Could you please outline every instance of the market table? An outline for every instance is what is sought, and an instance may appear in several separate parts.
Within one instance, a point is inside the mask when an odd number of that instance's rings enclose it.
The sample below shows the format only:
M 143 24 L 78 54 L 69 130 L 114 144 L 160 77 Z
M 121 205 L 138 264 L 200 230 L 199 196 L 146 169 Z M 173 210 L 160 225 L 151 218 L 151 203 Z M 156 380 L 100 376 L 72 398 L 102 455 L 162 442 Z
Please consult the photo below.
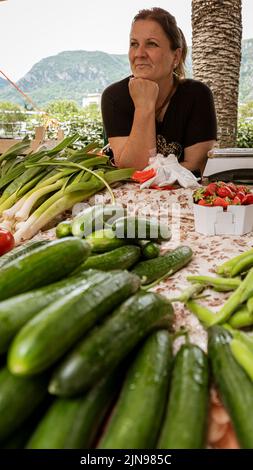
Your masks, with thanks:
M 161 191 L 150 189 L 140 190 L 138 184 L 132 183 L 126 183 L 113 190 L 117 203 L 128 209 L 128 214 L 137 214 L 141 216 L 159 217 L 161 220 L 169 222 L 172 232 L 172 240 L 162 243 L 161 247 L 162 253 L 179 245 L 186 245 L 190 246 L 194 254 L 193 258 L 189 265 L 177 272 L 172 276 L 164 280 L 152 289 L 169 298 L 175 297 L 183 290 L 188 287 L 189 283 L 186 278 L 189 274 L 215 275 L 215 269 L 216 265 L 245 251 L 252 246 L 252 232 L 242 236 L 223 235 L 215 236 L 207 236 L 195 232 L 193 211 L 192 190 L 183 188 L 167 191 Z M 214 447 L 226 447 L 234 448 L 238 447 L 230 422 L 228 415 L 220 403 L 214 388 L 211 392 L 211 405 L 209 415 L 209 446 Z M 206 351 L 207 345 L 207 335 L 205 330 L 198 320 L 182 303 L 174 302 L 175 316 L 173 328 L 177 332 L 182 326 L 188 330 L 190 340 Z M 200 301 L 215 312 L 220 308 L 229 293 L 219 293 L 208 289 L 204 292 L 211 295 Z M 110 194 L 105 191 L 91 198 L 88 202 L 92 204 L 101 202 L 106 203 L 110 202 Z M 38 234 L 35 238 L 45 238 L 54 237 L 54 229 Z M 183 339 L 179 337 L 175 342 L 175 350 L 179 347 Z

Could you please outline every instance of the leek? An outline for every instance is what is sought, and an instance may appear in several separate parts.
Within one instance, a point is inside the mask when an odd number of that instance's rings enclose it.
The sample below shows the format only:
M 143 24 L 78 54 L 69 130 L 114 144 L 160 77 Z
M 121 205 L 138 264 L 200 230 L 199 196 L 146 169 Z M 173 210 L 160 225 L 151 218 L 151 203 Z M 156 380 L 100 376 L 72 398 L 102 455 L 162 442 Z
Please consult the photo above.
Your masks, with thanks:
M 16 214 L 16 217 L 15 217 L 17 221 L 27 220 L 34 205 L 36 201 L 46 194 L 47 194 L 51 193 L 60 188 L 61 188 L 66 180 L 66 178 L 63 178 L 58 180 L 53 184 L 41 187 L 35 191 L 33 191 L 31 195 L 24 201 L 22 205 Z
M 32 213 L 30 217 L 24 222 L 17 224 L 18 229 L 14 235 L 16 245 L 32 237 L 53 219 L 63 212 L 70 209 L 74 204 L 89 199 L 94 194 L 105 187 L 105 180 L 111 184 L 117 181 L 124 180 L 130 177 L 134 171 L 134 169 L 121 169 L 119 170 L 114 170 L 105 174 L 103 178 L 98 179 L 98 174 L 93 172 L 94 173 L 90 180 L 83 184 L 83 190 L 74 191 L 70 191 L 68 187 L 64 190 L 59 190 Z M 70 184 L 75 185 L 76 181 Z

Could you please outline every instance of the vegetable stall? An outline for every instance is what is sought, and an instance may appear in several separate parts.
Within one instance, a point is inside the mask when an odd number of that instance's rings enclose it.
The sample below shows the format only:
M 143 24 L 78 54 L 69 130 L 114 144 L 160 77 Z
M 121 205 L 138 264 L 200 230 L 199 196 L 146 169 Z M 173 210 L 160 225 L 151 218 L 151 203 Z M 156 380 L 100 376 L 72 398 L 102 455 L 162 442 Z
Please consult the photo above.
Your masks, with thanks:
M 0 260 L 0 405 L 1 411 L 0 436 L 1 448 L 102 448 L 253 448 L 253 422 L 253 377 L 251 361 L 253 339 L 250 334 L 252 314 L 252 232 L 242 236 L 228 235 L 205 236 L 194 230 L 193 193 L 191 189 L 176 188 L 164 191 L 153 189 L 139 190 L 139 184 L 131 180 L 133 169 L 119 170 L 112 167 L 108 158 L 97 154 L 95 144 L 83 149 L 74 149 L 73 145 L 78 136 L 66 139 L 51 150 L 40 150 L 24 157 L 20 156 L 24 142 L 1 156 L 0 203 L 3 231 L 12 230 L 16 244 L 3 251 Z M 93 213 L 95 207 L 96 211 L 95 227 Z M 140 220 L 144 227 L 135 224 Z

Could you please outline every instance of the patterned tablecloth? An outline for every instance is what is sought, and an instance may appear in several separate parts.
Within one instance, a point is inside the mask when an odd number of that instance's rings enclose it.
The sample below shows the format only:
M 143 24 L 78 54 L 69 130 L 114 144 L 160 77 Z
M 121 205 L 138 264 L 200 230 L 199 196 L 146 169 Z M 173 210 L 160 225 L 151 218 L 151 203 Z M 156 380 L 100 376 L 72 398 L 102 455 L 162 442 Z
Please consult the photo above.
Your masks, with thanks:
M 188 189 L 177 189 L 169 191 L 161 191 L 146 189 L 141 191 L 138 184 L 127 183 L 113 190 L 117 203 L 121 204 L 128 209 L 128 213 L 154 217 L 169 222 L 172 232 L 172 237 L 170 241 L 162 243 L 161 248 L 163 252 L 181 245 L 187 245 L 192 248 L 194 256 L 190 264 L 156 286 L 153 290 L 162 294 L 169 298 L 175 297 L 183 290 L 188 287 L 189 283 L 186 279 L 187 275 L 194 274 L 215 275 L 215 266 L 220 263 L 249 249 L 253 244 L 252 232 L 242 236 L 221 235 L 217 236 L 207 236 L 195 232 L 193 211 L 192 190 Z M 208 442 L 210 447 L 234 448 L 238 447 L 228 415 L 220 403 L 214 388 L 211 394 L 211 405 L 209 415 L 209 423 Z M 180 303 L 174 302 L 175 318 L 173 327 L 176 331 L 183 326 L 188 330 L 191 341 L 206 351 L 207 345 L 207 337 L 206 332 L 195 316 Z M 208 290 L 204 292 L 211 295 L 200 301 L 215 312 L 219 309 L 229 294 Z M 89 199 L 89 204 L 110 202 L 109 192 L 105 191 Z M 175 342 L 176 351 L 183 339 L 179 337 Z M 45 238 L 52 234 L 52 230 L 42 233 Z
M 168 220 L 172 231 L 172 237 L 170 241 L 162 243 L 161 248 L 163 252 L 181 245 L 187 245 L 192 248 L 194 256 L 190 264 L 156 286 L 153 290 L 161 293 L 167 297 L 175 297 L 190 284 L 186 279 L 187 275 L 194 274 L 215 275 L 215 266 L 228 259 L 239 254 L 253 246 L 253 236 L 252 232 L 243 236 L 220 235 L 216 236 L 207 236 L 195 232 L 193 211 L 192 190 L 188 189 L 179 189 L 168 191 L 148 190 L 150 189 L 140 190 L 138 184 L 127 183 L 113 190 L 116 198 L 116 202 L 128 208 L 128 213 L 160 218 L 163 222 Z M 206 350 L 206 333 L 196 318 L 180 303 L 175 303 L 175 322 L 174 327 L 177 331 L 181 326 L 186 326 L 189 331 L 192 341 Z M 218 293 L 206 289 L 205 293 L 211 294 L 203 303 L 214 311 L 218 310 L 229 294 Z M 98 195 L 90 199 L 89 203 L 100 202 L 110 202 L 110 195 L 104 192 L 102 195 Z M 180 338 L 175 346 L 180 342 Z

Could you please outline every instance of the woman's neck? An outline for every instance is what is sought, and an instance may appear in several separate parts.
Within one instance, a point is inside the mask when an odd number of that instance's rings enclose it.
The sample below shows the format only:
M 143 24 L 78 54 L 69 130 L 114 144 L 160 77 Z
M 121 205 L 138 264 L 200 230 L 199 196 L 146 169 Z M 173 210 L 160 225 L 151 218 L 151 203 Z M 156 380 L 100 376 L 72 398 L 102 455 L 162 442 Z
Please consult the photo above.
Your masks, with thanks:
M 162 105 L 167 98 L 169 96 L 173 93 L 175 84 L 173 76 L 168 80 L 164 81 L 160 83 L 158 83 L 159 89 L 159 93 L 157 101 L 156 106 L 157 109 L 162 106 Z
M 159 90 L 160 90 L 158 98 L 156 105 L 156 119 L 158 120 L 162 120 L 166 110 L 174 93 L 176 89 L 176 84 L 173 77 L 172 76 L 171 80 L 167 80 L 166 83 L 160 84 L 159 85 Z

